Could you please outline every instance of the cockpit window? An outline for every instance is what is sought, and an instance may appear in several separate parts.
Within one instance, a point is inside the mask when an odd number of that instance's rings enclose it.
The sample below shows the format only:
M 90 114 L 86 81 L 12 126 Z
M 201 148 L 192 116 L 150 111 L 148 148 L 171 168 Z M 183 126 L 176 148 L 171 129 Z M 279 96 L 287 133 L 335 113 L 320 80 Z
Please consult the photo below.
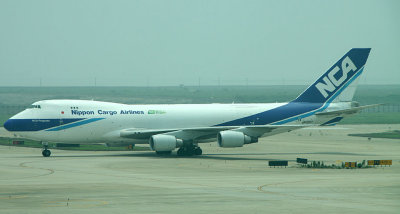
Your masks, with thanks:
M 39 105 L 31 105 L 31 108 L 34 108 L 41 109 L 41 106 Z

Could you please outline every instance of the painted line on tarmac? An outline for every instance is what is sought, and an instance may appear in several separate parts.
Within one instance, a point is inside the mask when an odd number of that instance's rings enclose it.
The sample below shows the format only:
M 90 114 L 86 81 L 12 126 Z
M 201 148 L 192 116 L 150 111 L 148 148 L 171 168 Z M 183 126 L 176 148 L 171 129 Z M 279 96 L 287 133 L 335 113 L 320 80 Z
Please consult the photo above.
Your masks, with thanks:
M 26 178 L 38 177 L 50 175 L 55 173 L 56 172 L 52 169 L 44 168 L 37 167 L 27 166 L 27 164 L 32 163 L 34 162 L 23 162 L 19 164 L 20 167 L 34 169 L 38 169 L 48 171 L 48 173 L 40 175 L 33 176 L 27 177 L 23 177 Z
M 314 179 L 312 180 L 295 181 L 289 182 L 285 182 L 269 184 L 265 184 L 257 187 L 257 190 L 264 193 L 281 195 L 294 197 L 296 198 L 300 198 L 304 199 L 306 197 L 304 196 L 299 196 L 292 194 L 277 192 L 269 191 L 265 189 L 266 187 L 271 186 L 275 186 L 289 184 L 303 183 L 307 182 L 324 181 L 328 181 L 332 179 Z M 316 197 L 308 197 L 314 200 L 331 200 L 327 198 Z
M 46 206 L 49 207 L 71 207 L 69 206 L 76 208 L 90 208 L 108 205 L 109 204 L 107 201 L 91 199 L 69 199 L 69 198 L 65 200 L 60 200 L 50 201 L 46 202 Z
M 363 201 L 358 201 L 355 199 L 344 199 L 332 197 L 333 198 L 324 197 L 320 197 L 300 195 L 292 194 L 288 193 L 276 192 L 266 190 L 267 187 L 269 187 L 288 184 L 303 183 L 311 182 L 324 181 L 329 181 L 333 179 L 313 179 L 311 180 L 296 181 L 290 182 L 283 182 L 279 183 L 265 184 L 257 187 L 258 191 L 263 193 L 272 194 L 290 197 L 305 200 L 305 201 L 310 200 L 339 201 L 346 203 L 359 204 L 365 204 L 365 202 Z M 381 206 L 385 206 L 387 205 L 379 203 L 373 202 L 369 202 L 370 205 Z M 348 178 L 335 178 L 336 180 L 341 179 L 345 180 Z M 383 185 L 384 188 L 387 185 Z
M 6 200 L 21 199 L 26 198 L 29 196 L 25 195 L 11 195 L 7 197 L 0 197 L 0 200 Z

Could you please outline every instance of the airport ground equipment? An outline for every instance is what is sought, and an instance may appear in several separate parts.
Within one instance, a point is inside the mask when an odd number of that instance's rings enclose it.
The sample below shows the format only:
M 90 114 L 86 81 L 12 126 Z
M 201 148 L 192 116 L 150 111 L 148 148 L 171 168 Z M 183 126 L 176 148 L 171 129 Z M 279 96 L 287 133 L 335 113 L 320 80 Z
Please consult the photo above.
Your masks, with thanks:
M 11 144 L 16 145 L 24 145 L 24 141 L 20 140 L 15 140 L 11 142 L 13 143 Z
M 303 158 L 297 158 L 296 161 L 297 163 L 306 164 L 308 163 L 308 160 Z
M 348 168 L 356 168 L 357 166 L 357 162 L 345 162 L 345 167 Z
M 388 166 L 392 165 L 392 160 L 368 160 L 368 165 L 371 166 L 375 166 L 379 165 L 381 166 L 385 165 L 383 166 Z
M 288 161 L 269 161 L 268 164 L 270 167 L 281 166 L 286 166 L 284 167 L 288 166 Z

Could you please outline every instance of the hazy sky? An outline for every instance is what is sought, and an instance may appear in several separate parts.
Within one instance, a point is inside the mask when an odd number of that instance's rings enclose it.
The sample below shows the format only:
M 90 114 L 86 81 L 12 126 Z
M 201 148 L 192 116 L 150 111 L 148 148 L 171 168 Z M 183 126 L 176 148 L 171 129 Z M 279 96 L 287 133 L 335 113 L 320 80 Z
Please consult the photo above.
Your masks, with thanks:
M 93 86 L 96 78 L 97 85 L 102 86 L 191 85 L 209 85 L 238 85 L 254 85 L 285 84 L 309 84 L 313 82 L 352 47 L 368 47 L 372 48 L 361 82 L 363 84 L 400 84 L 400 1 L 369 0 L 351 1 L 289 1 L 245 0 L 241 1 L 227 0 L 158 0 L 128 1 L 85 0 L 67 1 L 47 0 L 0 0 L 0 86 L 39 86 L 41 81 L 43 86 Z

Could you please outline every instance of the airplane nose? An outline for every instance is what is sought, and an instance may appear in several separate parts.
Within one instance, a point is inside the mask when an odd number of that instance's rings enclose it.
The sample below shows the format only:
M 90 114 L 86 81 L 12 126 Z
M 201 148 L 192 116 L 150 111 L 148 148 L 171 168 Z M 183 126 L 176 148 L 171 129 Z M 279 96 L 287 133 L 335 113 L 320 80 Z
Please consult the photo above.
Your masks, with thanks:
M 4 125 L 4 127 L 7 131 L 11 131 L 13 126 L 13 123 L 11 119 L 9 119 L 4 123 L 3 127 Z

